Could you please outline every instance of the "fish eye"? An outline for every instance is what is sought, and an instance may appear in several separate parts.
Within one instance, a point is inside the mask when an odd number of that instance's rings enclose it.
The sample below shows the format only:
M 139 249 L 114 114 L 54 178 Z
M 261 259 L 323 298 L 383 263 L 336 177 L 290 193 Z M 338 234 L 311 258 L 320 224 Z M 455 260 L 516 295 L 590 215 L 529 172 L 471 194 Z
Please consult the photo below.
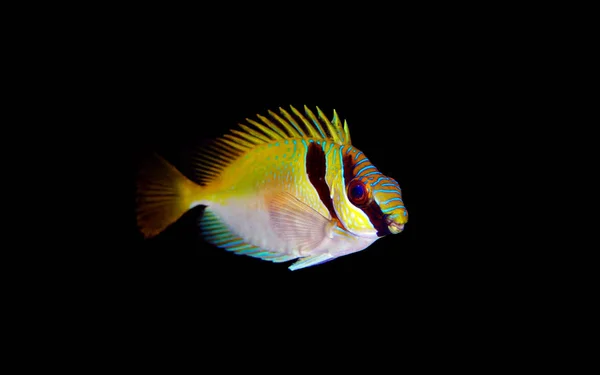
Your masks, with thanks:
M 347 190 L 349 199 L 353 204 L 358 205 L 363 205 L 367 204 L 370 200 L 370 192 L 367 186 L 358 179 L 353 179 L 349 184 Z

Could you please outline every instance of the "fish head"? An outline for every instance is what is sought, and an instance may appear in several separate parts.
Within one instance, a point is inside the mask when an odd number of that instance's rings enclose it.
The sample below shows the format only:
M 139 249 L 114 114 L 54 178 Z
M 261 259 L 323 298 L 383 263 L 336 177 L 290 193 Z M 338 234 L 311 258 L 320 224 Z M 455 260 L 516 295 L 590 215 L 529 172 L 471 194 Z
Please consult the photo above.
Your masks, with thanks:
M 347 157 L 344 161 L 343 196 L 335 202 L 337 215 L 341 222 L 348 231 L 359 237 L 381 237 L 402 232 L 408 220 L 408 213 L 404 205 L 401 188 L 396 180 L 383 174 L 363 156 L 358 157 L 351 153 L 351 157 Z
M 374 231 L 380 237 L 390 234 L 396 234 L 402 232 L 408 220 L 408 213 L 404 205 L 402 198 L 402 193 L 398 183 L 394 179 L 384 176 L 380 176 L 376 179 L 370 179 L 367 177 L 362 177 L 353 178 L 347 185 L 346 190 L 348 202 L 356 208 L 349 214 L 350 220 L 344 220 L 353 232 L 361 232 L 365 233 Z M 355 224 L 361 221 L 351 220 L 353 211 L 355 217 L 358 211 L 364 217 L 368 219 L 362 221 L 365 224 L 363 228 L 357 228 Z

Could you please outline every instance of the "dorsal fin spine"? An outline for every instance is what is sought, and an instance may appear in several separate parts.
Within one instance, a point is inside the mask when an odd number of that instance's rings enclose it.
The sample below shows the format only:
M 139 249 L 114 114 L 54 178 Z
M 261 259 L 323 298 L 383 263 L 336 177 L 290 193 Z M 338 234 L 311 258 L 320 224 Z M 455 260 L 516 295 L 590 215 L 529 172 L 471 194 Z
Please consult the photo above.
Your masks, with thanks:
M 287 120 L 291 123 L 293 127 L 297 130 L 301 137 L 306 137 L 305 133 L 304 132 L 296 123 L 293 118 L 287 111 L 280 107 L 280 111 Z
M 227 138 L 236 143 L 246 147 L 249 148 L 253 148 L 255 145 L 248 142 L 236 136 L 229 134 L 225 134 L 224 137 Z
M 305 112 L 310 119 L 318 130 L 323 140 L 327 138 L 324 132 L 320 123 L 311 110 L 305 105 L 304 108 Z
M 283 138 L 270 129 L 263 125 L 257 122 L 247 118 L 246 120 L 251 124 L 255 126 L 265 133 L 265 134 L 269 136 L 274 140 L 282 139 Z
M 287 135 L 277 126 L 267 118 L 263 116 L 257 114 L 257 117 L 261 120 L 267 125 L 283 139 L 287 138 Z
M 223 153 L 221 149 L 219 148 L 215 148 L 212 143 L 206 148 L 204 149 L 202 154 L 201 155 L 202 157 L 206 157 L 215 161 L 219 162 L 223 164 L 229 164 L 233 156 L 228 153 Z
M 296 137 L 300 137 L 300 135 L 290 124 L 275 113 L 269 110 L 268 112 L 270 115 L 272 117 L 284 126 L 284 127 L 288 132 L 290 137 L 294 138 Z
M 262 140 L 262 141 L 267 143 L 271 141 L 266 136 L 259 133 L 253 129 L 244 124 L 239 124 L 240 127 L 247 132 L 258 139 Z
M 209 183 L 219 176 L 231 163 L 256 146 L 281 140 L 296 138 L 311 138 L 317 140 L 331 140 L 333 143 L 351 145 L 350 135 L 347 122 L 341 123 L 339 116 L 334 109 L 331 122 L 318 106 L 316 109 L 317 117 L 305 104 L 304 109 L 306 117 L 290 104 L 292 114 L 281 107 L 279 109 L 281 116 L 269 110 L 269 118 L 257 114 L 259 121 L 246 119 L 250 125 L 239 123 L 239 129 L 231 129 L 229 133 L 212 141 L 197 154 L 193 158 L 196 181 L 203 183 Z M 300 122 L 304 124 L 303 128 Z
M 244 152 L 248 150 L 248 147 L 243 146 L 237 143 L 236 143 L 224 138 L 221 138 L 220 141 L 221 142 L 226 144 L 240 151 Z
M 217 155 L 221 154 L 221 158 L 225 160 L 230 160 L 230 161 L 234 159 L 241 154 L 240 150 L 233 146 L 228 145 L 226 139 L 220 138 L 213 141 L 212 143 L 208 145 L 208 149 L 213 151 L 213 154 Z
M 265 142 L 251 135 L 244 132 L 242 132 L 236 129 L 232 129 L 230 130 L 232 133 L 244 138 L 249 141 L 255 144 L 255 145 L 264 143 Z
M 338 129 L 342 129 L 340 130 L 343 134 L 343 127 L 341 123 L 337 114 L 336 110 L 334 109 L 333 113 L 332 124 Z
M 290 107 L 295 115 L 299 117 L 304 124 L 306 128 L 310 134 L 312 138 L 320 139 L 320 135 L 316 132 L 314 128 L 302 114 L 292 106 L 290 106 Z
M 347 144 L 351 144 L 351 139 L 349 130 L 346 119 L 345 121 L 344 119 L 344 132 L 346 137 L 345 142 Z
M 339 130 L 333 126 L 326 116 L 323 114 L 319 107 L 315 107 L 317 108 L 317 113 L 320 119 L 324 121 L 331 136 L 336 143 L 342 143 L 343 145 L 343 136 L 340 136 Z

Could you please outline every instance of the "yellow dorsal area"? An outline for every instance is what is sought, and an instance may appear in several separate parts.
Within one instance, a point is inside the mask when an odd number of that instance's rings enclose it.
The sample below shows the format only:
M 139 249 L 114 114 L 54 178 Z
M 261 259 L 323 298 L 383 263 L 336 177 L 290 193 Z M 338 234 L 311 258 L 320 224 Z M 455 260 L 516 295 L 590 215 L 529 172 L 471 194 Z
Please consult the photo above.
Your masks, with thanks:
M 320 140 L 326 140 L 341 145 L 351 145 L 349 129 L 346 121 L 342 124 L 335 110 L 331 121 L 326 117 L 320 109 L 316 106 L 317 116 L 308 107 L 304 105 L 304 115 L 291 105 L 291 113 L 280 107 L 279 115 L 269 109 L 268 114 L 270 118 L 257 114 L 258 121 L 246 118 L 248 124 L 238 124 L 240 129 L 233 129 L 227 134 L 215 140 L 197 157 L 196 177 L 199 182 L 206 184 L 218 178 L 226 167 L 243 155 L 252 150 L 263 145 L 278 141 L 309 138 Z

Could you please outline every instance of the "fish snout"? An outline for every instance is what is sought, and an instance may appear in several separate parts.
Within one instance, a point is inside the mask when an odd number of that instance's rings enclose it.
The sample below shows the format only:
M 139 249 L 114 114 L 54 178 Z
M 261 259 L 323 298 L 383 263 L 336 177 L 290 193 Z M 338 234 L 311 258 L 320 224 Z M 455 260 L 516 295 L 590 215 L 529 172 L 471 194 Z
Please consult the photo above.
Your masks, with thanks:
M 404 224 L 400 224 L 395 222 L 390 222 L 389 224 L 388 222 L 388 227 L 389 231 L 393 234 L 397 234 L 403 231 L 404 229 Z
M 388 228 L 389 231 L 393 234 L 397 234 L 403 231 L 405 225 L 407 221 L 405 216 L 403 215 L 393 214 L 395 215 L 390 215 L 386 217 L 386 221 Z

